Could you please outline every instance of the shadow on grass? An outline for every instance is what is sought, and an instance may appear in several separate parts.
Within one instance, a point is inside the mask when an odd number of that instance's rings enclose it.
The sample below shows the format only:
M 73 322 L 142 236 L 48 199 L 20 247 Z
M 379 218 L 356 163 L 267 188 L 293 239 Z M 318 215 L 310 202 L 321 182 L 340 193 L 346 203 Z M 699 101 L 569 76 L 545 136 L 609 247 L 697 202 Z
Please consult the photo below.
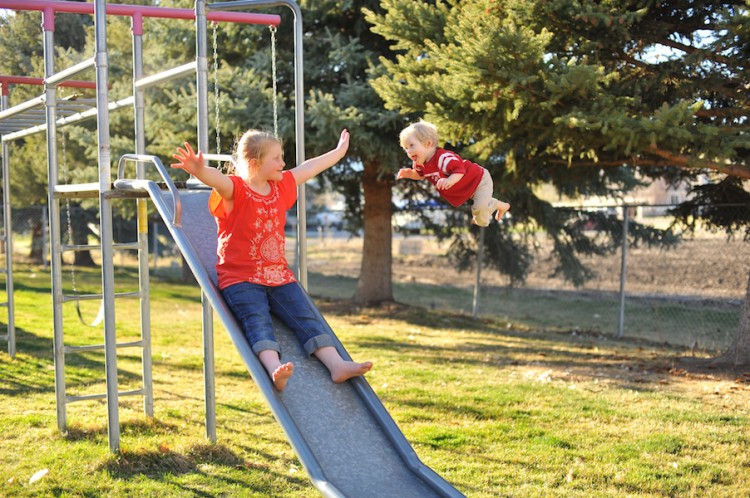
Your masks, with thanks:
M 143 475 L 152 478 L 162 477 L 166 474 L 184 474 L 197 471 L 199 465 L 207 463 L 232 467 L 242 466 L 243 460 L 225 446 L 212 444 L 200 444 L 192 446 L 184 452 L 179 452 L 171 449 L 165 444 L 161 444 L 157 450 L 124 451 L 118 454 L 113 455 L 101 467 L 114 478 L 122 478 L 126 479 Z
M 53 372 L 54 362 L 52 351 L 52 341 L 29 333 L 22 329 L 16 329 L 17 345 L 18 354 L 14 360 L 7 359 L 7 363 L 2 364 L 2 375 L 0 379 L 0 395 L 19 396 L 35 393 L 55 392 Z M 104 372 L 105 368 L 104 354 L 93 356 L 97 353 L 87 353 L 66 356 L 66 389 L 68 393 L 104 382 L 105 378 Z M 140 373 L 121 370 L 119 374 L 121 383 L 142 381 Z M 101 377 L 92 379 L 91 372 L 101 372 Z
M 128 421 L 121 424 L 121 434 L 131 436 L 146 436 L 169 435 L 179 430 L 177 424 L 169 424 L 157 419 L 151 419 Z M 84 427 L 76 423 L 67 426 L 63 436 L 67 441 L 89 441 L 98 440 L 107 436 L 109 428 L 105 425 L 91 426 Z
M 175 485 L 174 475 L 199 474 L 203 477 L 223 482 L 222 486 L 242 489 L 246 491 L 263 494 L 268 492 L 268 483 L 283 477 L 284 481 L 293 482 L 298 486 L 308 486 L 308 480 L 287 475 L 279 476 L 265 464 L 257 464 L 245 460 L 225 445 L 205 443 L 193 445 L 182 451 L 175 450 L 163 443 L 155 450 L 124 451 L 109 458 L 100 468 L 116 479 L 130 480 L 145 477 L 155 481 L 168 481 Z M 182 483 L 181 487 L 190 492 L 192 496 L 213 497 L 214 493 Z M 215 469 L 209 474 L 202 470 L 204 465 L 209 465 Z M 264 459 L 273 460 L 276 456 L 265 454 Z M 247 476 L 247 479 L 230 477 L 230 472 L 237 476 Z M 224 467 L 223 471 L 215 468 Z

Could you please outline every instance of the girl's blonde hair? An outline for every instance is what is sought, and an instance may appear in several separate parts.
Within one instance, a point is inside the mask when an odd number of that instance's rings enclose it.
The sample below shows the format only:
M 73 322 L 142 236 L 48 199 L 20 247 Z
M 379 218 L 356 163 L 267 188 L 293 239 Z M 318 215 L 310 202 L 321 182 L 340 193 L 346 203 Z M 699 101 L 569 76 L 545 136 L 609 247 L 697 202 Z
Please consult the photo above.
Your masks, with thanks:
M 419 122 L 413 123 L 401 131 L 399 138 L 401 147 L 405 149 L 405 144 L 409 138 L 414 137 L 421 143 L 424 144 L 429 141 L 431 142 L 434 147 L 438 147 L 438 132 L 436 126 L 424 120 L 420 120 Z
M 255 129 L 250 129 L 243 134 L 236 145 L 233 157 L 234 167 L 234 173 L 243 178 L 249 178 L 251 173 L 249 165 L 252 159 L 260 161 L 268 150 L 269 144 L 278 144 L 283 146 L 282 141 L 272 133 Z

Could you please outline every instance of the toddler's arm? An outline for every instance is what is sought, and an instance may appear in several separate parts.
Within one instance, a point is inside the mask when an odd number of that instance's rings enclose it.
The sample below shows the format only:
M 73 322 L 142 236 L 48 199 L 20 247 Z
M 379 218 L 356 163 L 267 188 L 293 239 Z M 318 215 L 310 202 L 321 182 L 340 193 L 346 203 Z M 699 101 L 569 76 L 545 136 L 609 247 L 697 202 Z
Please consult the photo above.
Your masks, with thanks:
M 198 179 L 205 184 L 215 189 L 223 199 L 230 201 L 233 200 L 233 183 L 228 177 L 216 169 L 205 165 L 202 152 L 195 153 L 189 143 L 185 142 L 184 148 L 178 148 L 176 153 L 172 156 L 179 162 L 170 165 L 174 168 L 182 169 Z
M 448 178 L 443 178 L 439 179 L 436 183 L 436 187 L 439 189 L 444 190 L 450 189 L 452 187 L 462 179 L 464 175 L 463 173 L 454 173 L 447 177 Z
M 421 180 L 425 178 L 420 175 L 417 171 L 411 168 L 403 168 L 399 170 L 397 175 L 397 179 L 403 179 L 405 178 L 415 180 Z
M 311 159 L 305 161 L 291 170 L 297 184 L 297 186 L 316 176 L 323 171 L 331 167 L 343 158 L 348 150 L 350 137 L 349 133 L 345 128 L 341 133 L 337 147 L 326 153 Z

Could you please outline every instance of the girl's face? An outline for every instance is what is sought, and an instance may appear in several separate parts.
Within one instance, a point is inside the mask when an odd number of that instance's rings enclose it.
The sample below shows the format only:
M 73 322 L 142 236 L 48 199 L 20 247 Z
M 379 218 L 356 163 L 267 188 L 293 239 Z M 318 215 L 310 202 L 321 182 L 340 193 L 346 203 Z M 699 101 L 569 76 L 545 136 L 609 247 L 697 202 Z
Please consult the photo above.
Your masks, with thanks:
M 435 147 L 430 141 L 423 143 L 413 136 L 410 136 L 404 142 L 403 147 L 409 158 L 417 165 L 422 165 L 430 159 L 431 159 L 435 152 Z
M 254 160 L 255 172 L 254 176 L 257 180 L 266 181 L 282 181 L 282 172 L 285 166 L 283 158 L 283 150 L 281 144 L 273 142 L 267 145 L 260 160 Z

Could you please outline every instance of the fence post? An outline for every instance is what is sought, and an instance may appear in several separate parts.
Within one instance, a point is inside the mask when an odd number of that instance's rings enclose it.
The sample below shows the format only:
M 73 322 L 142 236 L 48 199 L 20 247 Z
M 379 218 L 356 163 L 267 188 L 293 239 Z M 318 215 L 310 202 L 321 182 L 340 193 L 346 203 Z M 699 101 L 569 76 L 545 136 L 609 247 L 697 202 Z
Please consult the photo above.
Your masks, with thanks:
M 480 288 L 480 284 L 481 272 L 483 257 L 484 246 L 485 228 L 481 227 L 479 229 L 479 238 L 477 254 L 477 262 L 473 302 L 472 317 L 476 319 L 479 310 Z
M 621 253 L 620 293 L 620 303 L 617 338 L 622 338 L 624 334 L 625 302 L 625 288 L 627 264 L 628 229 L 629 220 L 628 205 L 624 203 L 623 208 L 623 233 Z

